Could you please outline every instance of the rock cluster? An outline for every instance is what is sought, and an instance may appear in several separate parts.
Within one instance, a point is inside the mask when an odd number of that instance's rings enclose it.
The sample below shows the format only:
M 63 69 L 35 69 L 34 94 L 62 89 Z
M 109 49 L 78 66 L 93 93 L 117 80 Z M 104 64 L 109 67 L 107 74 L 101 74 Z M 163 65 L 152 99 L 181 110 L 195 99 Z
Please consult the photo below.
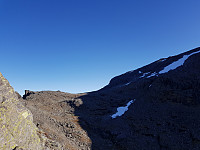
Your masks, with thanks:
M 31 93 L 23 100 L 21 100 L 28 109 L 34 114 L 33 119 L 34 117 L 34 122 L 37 126 L 37 127 L 41 129 L 45 132 L 47 136 L 55 141 L 57 141 L 61 144 L 62 144 L 65 150 L 90 150 L 91 148 L 91 141 L 86 131 L 81 128 L 80 124 L 79 119 L 77 115 L 75 113 L 75 109 L 81 105 L 82 105 L 82 100 L 77 97 L 79 97 L 84 94 L 71 94 L 58 91 L 48 91 L 34 92 L 30 91 L 27 93 Z

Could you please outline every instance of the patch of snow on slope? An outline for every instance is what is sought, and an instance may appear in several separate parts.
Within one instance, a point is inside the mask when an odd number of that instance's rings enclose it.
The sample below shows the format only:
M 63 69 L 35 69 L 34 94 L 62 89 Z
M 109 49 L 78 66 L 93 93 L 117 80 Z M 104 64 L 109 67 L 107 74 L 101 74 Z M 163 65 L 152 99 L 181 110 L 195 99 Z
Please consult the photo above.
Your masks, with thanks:
M 135 99 L 130 101 L 129 101 L 125 107 L 118 107 L 117 109 L 117 113 L 116 113 L 111 116 L 112 118 L 113 119 L 119 116 L 121 116 L 127 111 L 129 106 L 135 101 Z
M 125 86 L 130 84 L 132 82 L 129 82 L 125 84 Z
M 156 72 L 155 72 L 150 75 L 145 78 L 149 78 L 153 76 L 158 76 Z
M 149 74 L 151 72 L 146 72 L 148 73 L 143 73 L 143 75 L 138 78 L 142 78 Z
M 165 58 L 160 61 L 161 62 L 162 62 L 168 59 Z
M 178 60 L 167 66 L 162 70 L 159 72 L 159 74 L 166 73 L 171 70 L 173 70 L 180 66 L 182 66 L 187 59 L 192 55 L 200 52 L 200 51 L 196 51 L 198 52 L 194 52 L 188 55 L 184 55 L 183 57 Z

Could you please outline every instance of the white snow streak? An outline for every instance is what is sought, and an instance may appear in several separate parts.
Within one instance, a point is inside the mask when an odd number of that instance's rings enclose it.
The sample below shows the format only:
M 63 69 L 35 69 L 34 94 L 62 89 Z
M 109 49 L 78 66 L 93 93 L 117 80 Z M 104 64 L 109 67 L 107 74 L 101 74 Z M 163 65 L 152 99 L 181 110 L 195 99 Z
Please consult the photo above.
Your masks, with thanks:
M 156 76 L 157 75 L 158 77 L 157 73 L 155 72 L 150 75 L 145 78 L 151 78 L 149 77 Z
M 135 101 L 135 99 L 130 101 L 129 101 L 125 107 L 118 107 L 117 109 L 117 113 L 116 113 L 111 116 L 112 118 L 113 119 L 119 116 L 121 116 L 127 111 L 129 106 Z
M 146 72 L 148 73 L 143 73 L 143 75 L 138 78 L 142 78 L 149 74 L 151 72 Z
M 171 70 L 173 70 L 180 66 L 182 66 L 187 59 L 192 55 L 200 52 L 200 51 L 196 51 L 198 52 L 194 52 L 188 55 L 185 55 L 180 59 L 167 66 L 162 70 L 159 72 L 159 74 L 166 73 Z
M 131 82 L 127 83 L 126 82 L 125 86 L 130 84 Z
M 167 60 L 165 57 L 164 59 L 159 62 L 162 62 L 164 61 Z
M 181 67 L 184 63 L 190 56 L 200 52 L 200 50 L 195 52 L 194 52 L 188 55 L 184 55 L 183 57 L 176 61 L 172 63 L 165 67 L 164 68 L 164 69 L 157 73 L 156 72 L 150 73 L 152 72 L 143 73 L 144 74 L 139 77 L 140 78 L 144 78 L 142 77 L 149 78 L 154 76 L 158 76 L 160 74 L 166 73 L 171 70 L 173 70 L 179 67 L 180 65 Z M 129 82 L 123 85 L 124 86 L 129 85 L 131 82 Z M 168 59 L 164 58 L 164 59 L 160 61 L 162 62 L 166 60 Z M 141 72 L 139 69 L 138 73 L 141 74 L 142 74 L 142 70 Z M 134 71 L 129 71 L 132 72 Z

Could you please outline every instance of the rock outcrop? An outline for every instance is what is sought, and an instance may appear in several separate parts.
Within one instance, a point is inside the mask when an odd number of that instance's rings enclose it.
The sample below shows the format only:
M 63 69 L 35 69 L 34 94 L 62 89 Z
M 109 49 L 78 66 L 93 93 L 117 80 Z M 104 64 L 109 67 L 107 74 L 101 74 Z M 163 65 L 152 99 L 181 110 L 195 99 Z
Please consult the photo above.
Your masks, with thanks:
M 19 95 L 16 94 L 14 90 L 10 85 L 8 81 L 3 77 L 1 73 L 0 74 L 0 149 L 5 150 L 14 150 L 18 149 L 23 150 L 45 150 L 49 149 L 48 143 L 52 143 L 53 141 L 47 138 L 45 134 L 45 133 L 38 129 L 34 123 L 33 122 L 33 117 L 31 112 L 21 104 L 18 98 Z M 59 144 L 55 142 L 55 147 L 51 148 L 54 149 L 62 149 Z

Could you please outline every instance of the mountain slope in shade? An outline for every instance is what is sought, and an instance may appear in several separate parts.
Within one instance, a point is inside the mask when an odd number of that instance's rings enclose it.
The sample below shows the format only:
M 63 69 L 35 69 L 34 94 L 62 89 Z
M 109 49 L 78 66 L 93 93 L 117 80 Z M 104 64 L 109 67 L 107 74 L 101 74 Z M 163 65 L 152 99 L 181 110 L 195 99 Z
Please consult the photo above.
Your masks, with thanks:
M 108 150 L 189 150 L 196 150 L 200 149 L 200 119 L 199 121 L 200 112 L 200 47 L 172 57 L 161 59 L 141 68 L 134 70 L 113 78 L 108 85 L 98 91 L 83 94 L 66 96 L 65 94 L 56 92 L 45 93 L 37 92 L 25 96 L 25 102 L 27 107 L 31 110 L 35 117 L 34 121 L 39 127 L 45 130 L 51 130 L 50 126 L 44 126 L 46 120 L 54 120 L 57 131 L 63 134 L 62 138 L 54 140 L 62 140 L 67 138 L 75 143 L 82 143 L 81 149 Z M 62 125 L 57 125 L 62 117 L 61 115 L 59 119 L 52 115 L 50 115 L 51 111 L 44 111 L 48 118 L 42 118 L 35 110 L 39 109 L 42 111 L 48 108 L 57 108 L 63 106 L 66 116 L 78 118 L 75 122 L 65 119 L 65 123 L 74 125 L 72 130 Z M 52 133 L 51 137 L 58 137 L 56 133 Z M 79 139 L 75 133 L 81 133 Z M 46 103 L 47 108 L 42 107 Z M 65 102 L 62 105 L 58 102 Z M 52 95 L 57 95 L 56 97 Z

